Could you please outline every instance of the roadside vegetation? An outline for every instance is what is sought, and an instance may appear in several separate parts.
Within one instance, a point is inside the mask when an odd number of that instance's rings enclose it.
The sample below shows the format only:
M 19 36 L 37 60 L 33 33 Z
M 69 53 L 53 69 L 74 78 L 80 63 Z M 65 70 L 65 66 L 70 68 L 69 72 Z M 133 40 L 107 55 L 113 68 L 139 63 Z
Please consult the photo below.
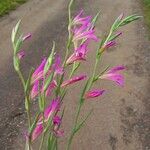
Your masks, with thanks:
M 147 25 L 148 25 L 150 31 L 150 0 L 143 0 L 144 2 L 144 6 L 143 4 L 144 8 L 144 17 Z
M 9 13 L 10 11 L 15 9 L 15 8 L 21 4 L 25 3 L 27 0 L 0 0 L 0 16 L 2 16 Z

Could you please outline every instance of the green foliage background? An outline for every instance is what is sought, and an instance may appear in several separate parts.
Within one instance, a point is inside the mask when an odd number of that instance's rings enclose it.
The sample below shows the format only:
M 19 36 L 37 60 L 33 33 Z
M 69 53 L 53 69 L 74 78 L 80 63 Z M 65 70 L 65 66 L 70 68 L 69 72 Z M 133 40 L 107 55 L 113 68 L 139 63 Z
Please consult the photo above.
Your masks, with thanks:
M 0 0 L 0 16 L 4 16 L 3 15 L 8 13 L 10 10 L 14 10 L 18 5 L 22 4 L 28 0 Z

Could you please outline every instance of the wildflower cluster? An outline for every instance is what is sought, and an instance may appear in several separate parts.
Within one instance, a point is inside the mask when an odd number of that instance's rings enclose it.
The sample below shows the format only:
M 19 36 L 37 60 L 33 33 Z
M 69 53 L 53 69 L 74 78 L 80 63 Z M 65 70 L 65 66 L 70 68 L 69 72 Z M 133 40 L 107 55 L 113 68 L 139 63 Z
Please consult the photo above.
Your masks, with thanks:
M 25 51 L 21 49 L 22 44 L 26 41 L 31 38 L 31 34 L 27 34 L 26 36 L 20 35 L 19 28 L 20 22 L 18 22 L 12 32 L 12 41 L 14 53 L 13 59 L 14 61 L 14 67 L 20 78 L 24 89 L 25 99 L 25 107 L 27 112 L 28 118 L 28 130 L 26 136 L 26 149 L 31 150 L 35 140 L 40 139 L 39 149 L 41 150 L 45 148 L 49 150 L 58 150 L 58 144 L 57 140 L 65 134 L 64 130 L 61 127 L 63 116 L 65 111 L 62 104 L 65 103 L 65 96 L 69 85 L 85 80 L 85 85 L 81 93 L 79 101 L 76 112 L 74 124 L 71 130 L 70 135 L 68 138 L 68 142 L 66 145 L 66 150 L 69 150 L 74 136 L 85 123 L 88 117 L 91 115 L 92 111 L 90 111 L 84 119 L 80 121 L 79 117 L 82 107 L 86 100 L 101 96 L 105 93 L 106 89 L 93 89 L 93 85 L 97 82 L 104 79 L 114 81 L 117 85 L 122 86 L 124 85 L 124 77 L 120 72 L 126 68 L 122 65 L 116 66 L 111 68 L 107 67 L 105 70 L 98 74 L 95 73 L 98 68 L 98 63 L 103 53 L 108 49 L 116 44 L 116 39 L 123 33 L 118 31 L 119 28 L 139 18 L 139 16 L 135 15 L 129 16 L 124 18 L 122 14 L 117 18 L 111 27 L 109 32 L 107 36 L 101 39 L 98 38 L 95 33 L 95 24 L 98 18 L 99 13 L 93 18 L 90 16 L 84 16 L 84 10 L 80 11 L 73 19 L 71 16 L 71 7 L 73 4 L 73 0 L 71 0 L 68 11 L 69 13 L 69 19 L 68 30 L 69 34 L 66 49 L 66 55 L 63 62 L 60 57 L 55 51 L 55 43 L 54 43 L 50 54 L 47 58 L 45 57 L 37 67 L 36 69 L 32 69 L 27 79 L 25 79 L 21 71 L 20 62 L 25 55 Z M 95 65 L 93 68 L 92 77 L 85 74 L 81 75 L 73 76 L 76 71 L 84 61 L 88 61 L 87 58 L 87 54 L 89 51 L 88 47 L 91 41 L 94 41 L 99 46 L 95 52 Z M 39 105 L 39 109 L 37 114 L 33 114 L 32 111 L 33 101 L 37 101 Z M 65 79 L 66 73 L 68 66 L 72 66 L 72 70 L 68 79 Z

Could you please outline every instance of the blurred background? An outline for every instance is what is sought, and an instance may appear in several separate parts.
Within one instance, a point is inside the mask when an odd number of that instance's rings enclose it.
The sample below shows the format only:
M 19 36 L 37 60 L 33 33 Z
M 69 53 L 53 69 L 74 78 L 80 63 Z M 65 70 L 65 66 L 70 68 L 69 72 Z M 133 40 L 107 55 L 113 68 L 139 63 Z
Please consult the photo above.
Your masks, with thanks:
M 91 14 L 93 17 L 98 11 L 102 11 L 96 26 L 97 35 L 101 38 L 107 35 L 109 29 L 114 20 L 124 11 L 125 16 L 133 14 L 137 14 L 143 16 L 141 19 L 119 30 L 123 32 L 123 34 L 117 42 L 115 48 L 109 49 L 105 54 L 100 65 L 100 70 L 109 64 L 113 66 L 123 64 L 127 68 L 125 73 L 126 83 L 124 87 L 120 88 L 110 82 L 105 81 L 97 84 L 95 87 L 106 88 L 108 91 L 103 97 L 96 100 L 87 102 L 83 110 L 83 116 L 92 108 L 94 108 L 94 113 L 88 120 L 84 128 L 79 133 L 74 140 L 72 147 L 72 150 L 150 150 L 150 79 L 150 0 L 75 0 L 75 4 L 73 10 L 73 14 L 76 14 L 79 10 L 83 9 L 86 14 Z M 17 75 L 13 69 L 12 56 L 13 54 L 11 42 L 11 31 L 19 19 L 22 19 L 21 28 L 24 33 L 32 32 L 32 39 L 25 43 L 23 48 L 26 52 L 26 56 L 22 61 L 22 69 L 24 70 L 24 74 L 27 75 L 30 67 L 34 67 L 40 62 L 43 57 L 48 55 L 52 46 L 52 41 L 56 41 L 57 52 L 63 56 L 64 54 L 67 35 L 67 5 L 70 0 L 0 0 L 0 150 L 22 150 L 25 142 L 24 135 L 26 128 L 26 114 L 24 108 L 24 98 L 22 88 Z M 72 124 L 72 119 L 80 90 L 80 85 L 76 86 L 72 86 L 65 102 L 67 107 L 64 118 L 63 126 L 65 133 L 65 137 L 60 139 L 60 150 L 64 150 L 67 135 Z M 88 61 L 83 63 L 79 72 L 90 74 L 94 61 L 94 54 L 95 48 L 94 43 L 90 47 L 90 52 Z

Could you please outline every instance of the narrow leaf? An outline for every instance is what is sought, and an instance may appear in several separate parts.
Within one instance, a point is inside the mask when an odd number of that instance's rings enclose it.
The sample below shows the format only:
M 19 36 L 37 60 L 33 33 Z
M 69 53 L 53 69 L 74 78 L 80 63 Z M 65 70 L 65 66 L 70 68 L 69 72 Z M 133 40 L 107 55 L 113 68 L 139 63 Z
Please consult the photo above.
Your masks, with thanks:
M 74 131 L 74 133 L 78 132 L 78 129 L 79 131 L 82 126 L 83 128 L 83 124 L 84 125 L 86 121 L 92 113 L 93 112 L 93 108 L 87 115 L 83 121 L 80 121 L 82 122 L 78 124 Z

